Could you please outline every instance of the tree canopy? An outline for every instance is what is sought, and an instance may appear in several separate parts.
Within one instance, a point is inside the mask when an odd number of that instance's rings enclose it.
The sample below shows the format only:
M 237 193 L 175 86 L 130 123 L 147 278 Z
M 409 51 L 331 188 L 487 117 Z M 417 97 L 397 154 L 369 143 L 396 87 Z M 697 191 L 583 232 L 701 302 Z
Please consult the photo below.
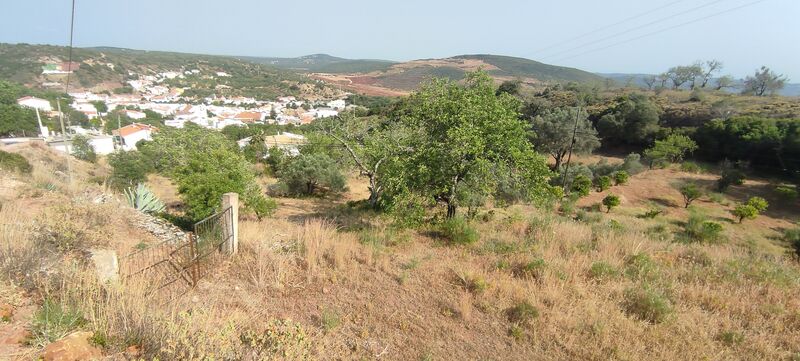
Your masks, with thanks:
M 555 108 L 531 119 L 532 141 L 537 151 L 551 155 L 555 161 L 553 169 L 558 169 L 569 150 L 572 143 L 573 134 L 575 135 L 574 152 L 579 153 L 589 153 L 601 145 L 596 131 L 589 120 L 586 112 L 577 108 Z

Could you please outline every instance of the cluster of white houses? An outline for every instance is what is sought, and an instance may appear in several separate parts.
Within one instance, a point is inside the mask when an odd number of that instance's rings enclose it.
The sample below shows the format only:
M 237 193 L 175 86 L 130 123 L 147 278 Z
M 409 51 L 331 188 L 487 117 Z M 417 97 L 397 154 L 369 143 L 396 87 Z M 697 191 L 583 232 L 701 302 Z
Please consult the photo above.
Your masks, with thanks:
M 181 88 L 173 89 L 164 84 L 164 80 L 199 74 L 199 70 L 188 70 L 184 72 L 166 72 L 153 76 L 141 76 L 127 83 L 136 91 L 131 94 L 98 94 L 90 92 L 74 92 L 69 94 L 73 100 L 71 108 L 86 115 L 90 119 L 97 119 L 103 124 L 117 119 L 106 119 L 107 113 L 99 111 L 96 106 L 101 103 L 108 109 L 116 109 L 120 115 L 127 117 L 135 123 L 116 129 L 111 136 L 95 129 L 87 129 L 77 126 L 70 127 L 69 133 L 86 135 L 98 154 L 109 154 L 117 149 L 134 150 L 138 141 L 151 139 L 152 133 L 159 131 L 156 127 L 136 122 L 146 119 L 148 111 L 159 114 L 165 126 L 183 128 L 188 122 L 210 129 L 220 130 L 227 126 L 246 126 L 250 124 L 307 124 L 316 119 L 336 116 L 348 106 L 343 98 L 322 102 L 308 103 L 291 96 L 280 97 L 273 101 L 262 101 L 246 97 L 210 97 L 190 103 L 183 101 Z M 37 110 L 37 115 L 54 117 L 60 115 L 48 100 L 27 96 L 17 100 L 18 104 Z M 56 149 L 66 151 L 67 145 L 61 136 L 42 125 L 40 120 L 40 138 Z M 296 148 L 295 143 L 304 141 L 300 135 L 288 134 L 270 140 L 276 146 Z M 24 141 L 26 138 L 1 140 L 5 143 Z M 215 72 L 216 77 L 230 76 L 223 72 Z

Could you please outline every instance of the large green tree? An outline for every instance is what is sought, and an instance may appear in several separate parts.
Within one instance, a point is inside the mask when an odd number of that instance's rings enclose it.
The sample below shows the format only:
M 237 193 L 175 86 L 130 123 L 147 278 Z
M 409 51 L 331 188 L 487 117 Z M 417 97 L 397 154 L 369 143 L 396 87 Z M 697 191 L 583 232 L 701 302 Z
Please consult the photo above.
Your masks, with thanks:
M 585 111 L 569 107 L 571 108 L 557 108 L 547 111 L 531 120 L 532 141 L 537 151 L 549 154 L 554 158 L 555 162 L 553 169 L 559 169 L 565 156 L 567 155 L 574 140 L 573 151 L 577 153 L 589 153 L 600 146 L 600 142 L 597 132 L 589 120 L 588 115 Z
M 635 145 L 645 145 L 651 143 L 660 128 L 659 121 L 662 110 L 644 94 L 634 93 L 618 97 L 602 115 L 597 123 L 597 129 L 601 138 L 605 141 L 613 143 L 625 143 Z
M 519 118 L 520 101 L 506 93 L 496 94 L 496 89 L 491 78 L 485 72 L 467 73 L 464 86 L 445 79 L 436 79 L 424 85 L 419 92 L 411 95 L 400 111 L 400 120 L 414 133 L 410 137 L 408 154 L 403 157 L 404 166 L 397 177 L 400 187 L 447 205 L 447 217 L 454 217 L 461 199 L 494 193 L 497 188 L 497 174 L 510 174 L 516 188 L 524 191 L 529 198 L 543 197 L 554 190 L 548 183 L 552 175 L 543 156 L 536 154 L 526 136 L 528 125 Z

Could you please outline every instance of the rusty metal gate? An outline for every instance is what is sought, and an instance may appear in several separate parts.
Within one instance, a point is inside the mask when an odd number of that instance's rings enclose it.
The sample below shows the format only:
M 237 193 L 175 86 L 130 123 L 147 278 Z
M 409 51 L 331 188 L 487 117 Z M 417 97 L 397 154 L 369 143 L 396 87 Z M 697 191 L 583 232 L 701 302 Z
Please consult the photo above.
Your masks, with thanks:
M 120 258 L 120 275 L 124 282 L 133 279 L 144 279 L 144 293 L 149 294 L 156 292 L 179 296 L 198 284 L 198 281 L 209 274 L 219 251 L 227 252 L 233 238 L 233 213 L 230 207 L 193 224 L 193 232 L 188 233 L 185 239 L 164 241 L 129 254 Z

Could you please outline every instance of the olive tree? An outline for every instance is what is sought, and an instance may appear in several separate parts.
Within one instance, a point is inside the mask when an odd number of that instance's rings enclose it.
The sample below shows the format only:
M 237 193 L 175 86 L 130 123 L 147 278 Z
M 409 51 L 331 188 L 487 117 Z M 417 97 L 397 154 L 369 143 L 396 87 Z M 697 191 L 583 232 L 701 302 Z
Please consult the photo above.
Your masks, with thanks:
M 786 76 L 778 74 L 774 72 L 766 66 L 762 66 L 753 76 L 747 76 L 744 81 L 744 88 L 743 93 L 759 96 L 771 95 L 782 89 L 785 85 L 788 79 Z
M 454 217 L 462 195 L 467 194 L 471 196 L 492 194 L 497 188 L 497 173 L 509 176 L 514 187 L 524 192 L 528 199 L 541 199 L 552 194 L 555 189 L 548 184 L 552 174 L 547 165 L 544 157 L 536 153 L 526 137 L 528 125 L 519 118 L 520 101 L 506 93 L 497 94 L 492 80 L 486 73 L 479 71 L 467 74 L 463 85 L 444 79 L 436 79 L 423 85 L 420 91 L 410 96 L 398 113 L 401 122 L 413 132 L 409 137 L 409 153 L 401 159 L 404 165 L 394 172 L 395 190 L 405 189 L 446 204 L 448 218 Z
M 539 116 L 534 117 L 531 121 L 532 141 L 537 151 L 551 155 L 554 159 L 555 163 L 552 169 L 557 170 L 561 165 L 564 158 L 568 153 L 573 142 L 574 134 L 574 142 L 573 151 L 577 153 L 590 153 L 601 145 L 596 131 L 589 120 L 586 112 L 577 108 L 555 108 Z

